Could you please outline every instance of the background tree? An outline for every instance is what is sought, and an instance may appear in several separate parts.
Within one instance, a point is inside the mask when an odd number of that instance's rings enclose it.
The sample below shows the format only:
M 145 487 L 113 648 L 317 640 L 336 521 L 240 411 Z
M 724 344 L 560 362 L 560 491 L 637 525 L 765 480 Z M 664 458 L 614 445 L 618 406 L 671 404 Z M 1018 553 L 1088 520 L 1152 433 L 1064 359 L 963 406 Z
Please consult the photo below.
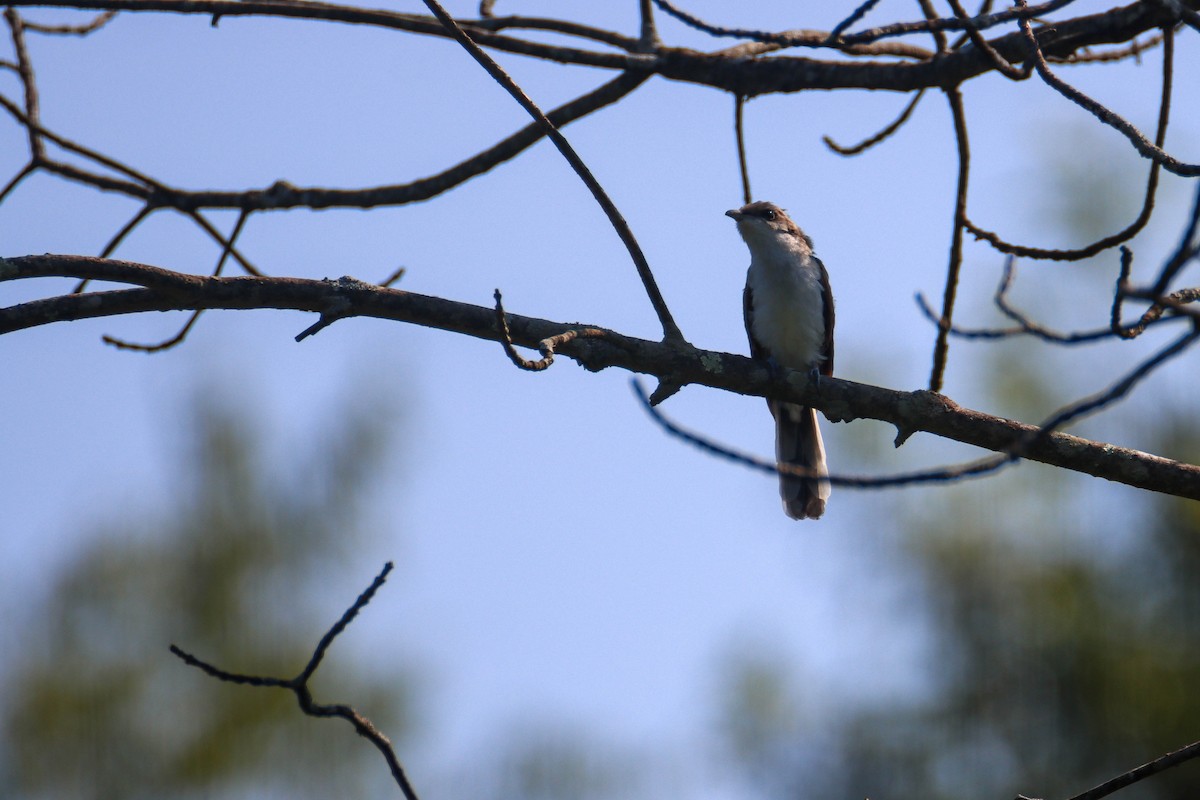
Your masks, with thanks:
M 636 742 L 670 740 L 664 731 L 695 730 L 698 676 L 713 646 L 745 629 L 784 630 L 782 645 L 831 697 L 854 673 L 890 627 L 889 651 L 912 632 L 885 615 L 889 586 L 904 583 L 889 543 L 897 532 L 896 495 L 837 492 L 828 519 L 802 537 L 781 522 L 770 482 L 682 452 L 677 443 L 650 436 L 623 380 L 556 369 L 532 379 L 516 376 L 494 347 L 418 327 L 343 322 L 294 348 L 279 347 L 314 321 L 287 315 L 211 315 L 189 331 L 185 346 L 145 361 L 90 345 L 101 332 L 134 344 L 161 342 L 178 330 L 156 315 L 31 329 L 0 340 L 11 382 L 0 436 L 11 454 L 0 487 L 15 535 L 3 538 L 9 560 L 47 575 L 55 560 L 46 532 L 57 507 L 157 484 L 141 417 L 167 413 L 148 400 L 207 363 L 239 377 L 240 397 L 261 396 L 286 439 L 307 439 L 314 406 L 355 367 L 429 390 L 405 487 L 416 531 L 402 607 L 377 640 L 421 643 L 440 667 L 446 749 L 468 753 L 487 720 L 525 712 L 531 695 L 565 716 L 597 717 Z M 551 320 L 591 320 L 643 338 L 641 365 L 659 376 L 706 363 L 651 345 L 667 327 L 642 300 L 624 248 L 560 158 L 534 131 L 522 156 L 430 202 L 364 214 L 323 200 L 393 199 L 353 187 L 398 186 L 489 148 L 529 122 L 417 6 L 374 27 L 234 18 L 248 14 L 329 16 L 325 6 L 190 5 L 188 15 L 125 14 L 83 39 L 42 34 L 13 20 L 4 94 L 17 114 L 0 150 L 11 183 L 0 213 L 5 254 L 98 253 L 195 272 L 235 270 L 238 255 L 272 274 L 382 279 L 404 265 L 403 289 L 482 306 L 440 305 L 430 322 L 496 339 L 490 292 L 500 284 L 510 308 Z M 597 28 L 634 32 L 597 59 L 626 72 L 602 96 L 637 89 L 568 133 L 636 232 L 682 333 L 710 351 L 744 352 L 738 305 L 746 255 L 720 214 L 741 196 L 729 91 L 759 96 L 741 107 L 754 193 L 785 204 L 811 233 L 833 273 L 839 308 L 839 375 L 879 386 L 928 387 L 936 329 L 908 301 L 920 289 L 939 318 L 958 262 L 959 324 L 981 327 L 1004 259 L 971 240 L 952 191 L 958 174 L 954 102 L 938 103 L 940 69 L 957 70 L 973 149 L 970 218 L 1013 239 L 1080 248 L 1082 242 L 1041 239 L 1056 220 L 1030 220 L 1049 173 L 1029 155 L 1034 141 L 1058 140 L 1094 175 L 1096 162 L 1126 159 L 1139 175 L 1113 192 L 1133 198 L 1126 228 L 1144 199 L 1149 167 L 1122 136 L 1103 129 L 1122 149 L 1097 155 L 1067 122 L 1092 118 L 1035 79 L 1007 83 L 955 20 L 931 25 L 916 12 L 912 38 L 830 43 L 808 60 L 736 57 L 777 47 L 749 37 L 734 54 L 703 54 L 730 43 L 657 14 L 660 38 L 698 51 L 654 49 L 634 5 L 586 9 Z M 1058 368 L 1053 385 L 1023 408 L 992 396 L 981 351 L 954 340 L 944 390 L 960 404 L 1034 421 L 1117 380 L 1182 334 L 1186 321 L 1128 342 L 1110 341 Z M 515 55 L 578 38 L 569 26 L 502 17 L 469 28 L 547 109 L 595 90 L 597 73 Z M 1023 258 L 1009 299 L 1025 309 L 1039 295 L 1057 299 L 1045 323 L 1072 329 L 1105 327 L 1119 258 L 1110 248 L 1090 267 L 1033 267 Z M 862 421 L 830 432 L 835 470 L 874 475 L 969 459 L 979 453 L 914 436 L 894 454 L 895 427 Z M 1150 132 L 1159 118 L 1162 44 L 1132 60 L 1052 66 Z M 770 436 L 760 401 L 694 390 L 672 397 L 669 413 L 714 438 L 762 452 Z M 935 85 L 887 144 L 849 162 L 819 145 L 822 133 L 850 142 L 894 119 L 911 97 L 855 92 L 771 94 L 864 70 L 859 58 L 891 64 L 874 74 L 906 92 Z M 1166 174 L 1155 214 L 1133 244 L 1137 282 L 1150 282 L 1175 251 L 1192 216 L 1192 182 Z M 331 317 L 378 291 L 353 284 L 244 283 L 223 285 L 310 291 L 300 308 Z M 1113 13 L 1110 39 L 1140 29 L 1139 49 L 1194 5 L 1137 4 Z M 1094 10 L 1075 2 L 1044 13 L 1056 32 L 1034 23 L 1046 55 L 1104 49 L 1067 23 Z M 75 281 L 4 282 L 6 318 L 23 325 L 51 306 L 19 303 L 69 293 Z M 1151 451 L 1161 444 L 1147 425 L 1109 414 L 1077 429 L 1095 440 Z M 42 125 L 134 166 L 137 177 L 29 132 L 28 75 L 37 79 Z M 1147 501 L 1134 489 L 1087 483 L 1109 533 Z M 830 5 L 800 22 L 784 7 L 741 24 L 763 30 L 836 27 L 854 9 Z M 1180 361 L 1154 374 L 1152 407 L 1187 401 L 1186 367 Z M 1195 113 L 1180 92 L 1167 145 L 1185 158 Z M 1010 16 L 988 33 L 1007 58 L 1022 59 L 1020 21 Z M 776 392 L 747 363 L 724 358 L 737 391 Z M 1176 73 L 1195 74 L 1194 30 L 1183 26 L 1174 37 Z M 881 395 L 831 381 L 819 402 L 864 404 Z M 1004 342 L 1017 361 L 1047 357 L 1028 335 Z M 602 360 L 615 351 L 580 339 L 561 352 Z M 413 774 L 438 774 L 438 760 L 412 747 Z M 543 329 L 514 319 L 515 341 L 534 344 Z M 375 569 L 394 547 L 376 543 L 358 552 Z M 42 9 L 17 12 L 47 23 L 84 21 Z M 949 27 L 948 52 L 935 59 L 932 27 Z M 92 182 L 63 183 L 80 169 L 104 175 L 102 195 Z M 1103 265 L 1102 291 L 1071 275 Z M 940 491 L 917 490 L 911 502 L 942 506 Z M 882 23 L 867 6 L 851 33 Z M 512 28 L 528 25 L 535 48 L 515 43 Z M 121 454 L 98 468 L 91 452 Z M 727 7 L 691 9 L 715 20 Z M 1185 449 L 1164 453 L 1193 464 Z
M 199 395 L 188 420 L 194 439 L 170 504 L 158 510 L 134 502 L 123 509 L 108 508 L 93 522 L 103 529 L 58 578 L 42 604 L 24 613 L 23 647 L 8 650 L 4 660 L 3 784 L 5 797 L 63 797 L 236 796 L 267 792 L 316 797 L 339 791 L 362 793 L 381 784 L 372 753 L 332 724 L 309 726 L 284 694 L 236 690 L 188 672 L 164 649 L 170 641 L 251 669 L 287 669 L 305 660 L 320 632 L 311 622 L 330 604 L 320 580 L 364 542 L 360 513 L 373 488 L 370 479 L 388 441 L 385 417 L 345 406 L 331 430 L 319 433 L 306 452 L 294 452 L 290 473 L 266 472 L 263 462 L 265 443 L 251 418 L 237 412 L 229 398 Z M 323 687 L 371 708 L 378 721 L 401 741 L 412 720 L 411 678 L 403 668 L 373 674 L 345 659 L 329 667 Z

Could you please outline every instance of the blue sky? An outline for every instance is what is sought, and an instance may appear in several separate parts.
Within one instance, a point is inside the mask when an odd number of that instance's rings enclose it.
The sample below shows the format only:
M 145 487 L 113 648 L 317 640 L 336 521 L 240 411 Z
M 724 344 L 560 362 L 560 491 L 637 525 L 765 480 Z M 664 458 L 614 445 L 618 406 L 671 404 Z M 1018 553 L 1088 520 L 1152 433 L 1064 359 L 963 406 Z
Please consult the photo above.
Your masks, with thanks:
M 358 380 L 372 383 L 402 413 L 402 433 L 372 519 L 378 535 L 326 586 L 331 620 L 388 558 L 397 560 L 396 578 L 352 633 L 363 654 L 410 660 L 425 672 L 433 735 L 407 757 L 415 777 L 445 768 L 500 729 L 529 720 L 584 727 L 616 742 L 684 748 L 704 735 L 717 660 L 746 645 L 775 649 L 836 699 L 852 692 L 915 692 L 924 647 L 919 624 L 897 611 L 908 585 L 897 556 L 897 504 L 940 503 L 941 489 L 867 493 L 836 489 L 820 523 L 797 524 L 782 515 L 773 481 L 699 454 L 664 436 L 636 405 L 625 373 L 588 374 L 565 358 L 541 375 L 516 371 L 496 344 L 370 319 L 342 321 L 298 345 L 291 338 L 314 320 L 295 312 L 210 312 L 180 349 L 152 356 L 119 352 L 100 343 L 102 333 L 149 342 L 172 335 L 183 317 L 161 315 L 56 325 L 0 338 L 6 390 L 0 404 L 0 560 L 22 566 L 0 592 L 2 616 L 16 615 L 113 505 L 165 507 L 182 438 L 180 406 L 197 387 L 218 385 L 266 422 L 282 459 Z M 342 26 L 266 20 L 126 14 L 87 40 L 31 37 L 47 127 L 184 188 L 251 188 L 283 178 L 300 185 L 357 186 L 406 181 L 442 170 L 527 123 L 522 111 L 454 43 Z M 955 161 L 946 101 L 930 95 L 897 138 L 856 160 L 830 154 L 820 136 L 854 142 L 888 123 L 908 99 L 891 93 L 839 92 L 757 98 L 746 107 L 754 195 L 782 204 L 814 239 L 838 297 L 838 376 L 907 390 L 924 387 L 934 333 L 911 299 L 916 291 L 940 298 L 950 232 Z M 498 286 L 510 312 L 594 324 L 653 339 L 658 325 L 620 242 L 561 156 L 546 142 L 435 201 L 392 209 L 258 215 L 239 244 L 269 274 L 379 280 L 404 264 L 402 288 L 488 306 Z M 699 347 L 746 353 L 740 301 L 747 254 L 724 210 L 741 204 L 729 96 L 655 78 L 624 101 L 564 130 L 628 219 L 686 336 Z M 1037 197 L 1065 163 L 1127 180 L 1114 186 L 1131 220 L 1140 202 L 1143 166 L 1132 151 L 1047 87 L 986 77 L 965 86 L 974 154 L 971 215 L 982 226 L 1048 245 L 1065 245 L 1055 206 Z M 137 210 L 129 201 L 38 174 L 0 207 L 0 254 L 93 253 Z M 973 458 L 977 452 L 918 437 L 895 453 L 885 424 L 824 425 L 832 469 L 872 473 Z M 772 422 L 761 400 L 688 387 L 663 407 L 674 418 L 745 450 L 770 453 Z M 1104 324 L 1103 280 L 1080 277 L 1083 266 L 1026 266 L 1016 294 L 1080 325 Z M 1148 131 L 1156 113 L 1160 55 L 1132 64 L 1061 71 Z M 184 219 L 159 213 L 126 242 L 116 256 L 186 271 L 209 271 L 217 251 Z M 691 2 L 689 8 L 716 21 L 768 28 L 831 27 L 852 4 L 756 3 L 732 16 L 727 3 Z M 501 54 L 496 57 L 545 109 L 612 77 Z M 1196 161 L 1195 32 L 1180 34 L 1172 152 Z M 980 325 L 996 319 L 987 305 L 1003 259 L 971 243 L 965 263 L 960 320 Z M 1003 414 L 975 362 L 981 346 L 955 345 L 945 391 L 961 404 Z M 1172 245 L 1189 193 L 1168 177 L 1157 223 L 1135 243 L 1147 271 Z M 1102 388 L 1132 362 L 1120 358 L 1066 369 L 1059 402 Z M 632 33 L 635 2 L 569 11 Z M 0 125 L 0 178 L 24 163 L 21 131 Z M 985 514 L 1009 484 L 1004 479 L 961 487 Z M 665 18 L 660 24 L 667 42 L 707 49 L 720 46 Z M 36 287 L 0 286 L 4 304 L 67 285 L 47 280 Z M 515 1 L 500 11 L 553 15 L 562 4 Z M 1095 431 L 1137 448 L 1137 430 Z M 1114 505 L 1137 493 L 1109 486 Z M 882 3 L 880 18 L 913 13 Z M 61 12 L 28 12 L 32 19 L 61 19 Z M 226 231 L 234 216 L 212 215 Z

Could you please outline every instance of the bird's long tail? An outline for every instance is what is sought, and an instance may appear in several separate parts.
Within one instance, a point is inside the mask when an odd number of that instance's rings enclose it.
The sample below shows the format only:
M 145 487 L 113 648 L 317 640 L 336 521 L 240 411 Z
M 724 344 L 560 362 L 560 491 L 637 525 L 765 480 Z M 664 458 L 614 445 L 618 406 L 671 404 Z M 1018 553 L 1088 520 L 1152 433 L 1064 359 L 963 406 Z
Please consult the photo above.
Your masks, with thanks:
M 824 446 L 814 409 L 793 404 L 770 402 L 771 410 L 776 420 L 776 456 L 778 463 L 813 470 L 816 475 L 828 476 Z M 780 474 L 780 493 L 786 514 L 796 520 L 820 518 L 832 489 L 829 481 L 822 478 L 799 477 Z

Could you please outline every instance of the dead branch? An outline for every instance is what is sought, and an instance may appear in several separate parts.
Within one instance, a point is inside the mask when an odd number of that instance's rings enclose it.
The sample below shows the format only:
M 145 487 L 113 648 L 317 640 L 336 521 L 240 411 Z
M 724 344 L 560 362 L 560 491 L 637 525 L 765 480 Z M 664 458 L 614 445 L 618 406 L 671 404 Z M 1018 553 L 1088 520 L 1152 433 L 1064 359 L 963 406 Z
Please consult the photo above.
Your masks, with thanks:
M 0 335 L 52 323 L 154 311 L 213 309 L 287 309 L 321 313 L 337 302 L 347 304 L 343 318 L 365 316 L 415 324 L 497 342 L 502 340 L 494 309 L 382 287 L 349 278 L 335 281 L 292 278 L 195 276 L 146 265 L 80 256 L 33 255 L 0 260 L 0 281 L 54 276 L 132 284 L 141 288 L 60 295 L 0 309 Z M 770 397 L 815 407 L 832 420 L 875 419 L 895 425 L 903 437 L 922 432 L 1003 453 L 1023 437 L 1037 435 L 1038 427 L 963 408 L 946 397 L 932 392 L 904 392 L 832 378 L 822 378 L 819 391 L 810 385 L 806 374 L 790 371 L 774 380 L 762 365 L 737 354 L 676 347 L 596 327 L 604 336 L 575 338 L 556 350 L 591 371 L 614 367 L 684 385 L 697 384 L 749 396 Z M 1025 458 L 1145 489 L 1200 500 L 1200 467 L 1059 432 L 1029 445 Z M 581 326 L 507 313 L 512 343 L 529 348 Z

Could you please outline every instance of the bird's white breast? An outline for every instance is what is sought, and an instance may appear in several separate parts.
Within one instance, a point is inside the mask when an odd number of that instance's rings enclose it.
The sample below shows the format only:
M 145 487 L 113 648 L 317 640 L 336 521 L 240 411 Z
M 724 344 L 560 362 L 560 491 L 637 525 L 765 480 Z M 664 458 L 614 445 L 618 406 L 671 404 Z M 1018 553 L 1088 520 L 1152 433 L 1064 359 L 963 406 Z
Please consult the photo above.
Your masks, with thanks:
M 797 250 L 779 248 L 767 255 L 752 248 L 752 258 L 747 277 L 752 294 L 753 306 L 752 332 L 755 339 L 769 351 L 779 365 L 793 369 L 808 370 L 818 365 L 825 337 L 824 304 L 820 269 L 810 254 Z

